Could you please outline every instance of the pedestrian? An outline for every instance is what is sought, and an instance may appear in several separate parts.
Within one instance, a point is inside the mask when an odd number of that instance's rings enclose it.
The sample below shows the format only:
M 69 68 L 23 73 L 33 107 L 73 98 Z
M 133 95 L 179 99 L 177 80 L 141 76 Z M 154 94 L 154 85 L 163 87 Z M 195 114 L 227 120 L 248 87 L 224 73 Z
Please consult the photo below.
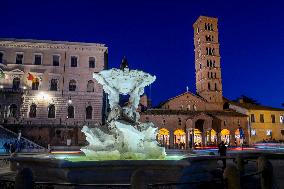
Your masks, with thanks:
M 223 140 L 218 146 L 218 153 L 219 153 L 221 158 L 222 158 L 223 165 L 223 169 L 227 168 L 226 167 L 226 159 L 225 159 L 227 148 Z

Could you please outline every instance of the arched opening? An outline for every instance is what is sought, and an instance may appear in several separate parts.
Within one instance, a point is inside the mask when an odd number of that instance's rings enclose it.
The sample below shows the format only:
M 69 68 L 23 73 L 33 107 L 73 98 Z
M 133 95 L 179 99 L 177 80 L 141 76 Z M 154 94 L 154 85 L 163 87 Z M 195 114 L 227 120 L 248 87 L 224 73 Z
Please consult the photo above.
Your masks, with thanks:
M 12 117 L 16 117 L 17 115 L 17 106 L 15 104 L 11 104 L 9 108 L 9 116 Z
M 36 111 L 37 107 L 36 104 L 31 104 L 29 113 L 29 117 L 31 118 L 35 118 L 36 116 Z
M 87 108 L 86 106 L 86 119 L 92 119 L 92 110 L 93 110 L 92 106 L 88 106 Z
M 32 90 L 38 90 L 39 84 L 39 79 L 38 78 L 34 78 L 32 81 Z
M 203 125 L 204 127 L 204 122 L 206 122 L 202 119 L 198 119 L 195 123 L 194 136 L 194 145 L 197 146 L 202 146 L 202 145 L 204 141 L 202 141 L 202 134 L 204 130 Z
M 216 146 L 217 142 L 217 134 L 215 130 L 212 129 L 206 132 L 206 137 L 207 145 L 210 146 Z
M 240 132 L 238 128 L 235 132 L 235 141 L 234 142 L 236 146 L 239 146 L 240 144 Z
M 227 102 L 226 101 L 223 105 L 223 109 L 226 110 L 230 109 L 229 108 L 229 103 Z
M 72 105 L 68 106 L 68 118 L 74 118 L 74 106 L 70 106 Z
M 76 91 L 76 81 L 74 80 L 70 80 L 69 85 L 69 91 Z
M 185 149 L 186 136 L 186 132 L 185 134 L 184 130 L 180 129 L 178 129 L 174 131 L 174 147 L 177 149 Z
M 87 92 L 94 92 L 94 82 L 91 80 L 89 80 L 87 84 Z
M 165 128 L 161 128 L 161 130 L 160 128 L 157 136 L 158 140 L 158 141 L 161 145 L 162 146 L 168 148 L 170 144 L 169 141 L 170 135 L 169 131 Z
M 12 89 L 17 90 L 19 89 L 20 85 L 20 78 L 17 77 L 13 79 L 13 84 Z
M 227 129 L 223 129 L 221 132 L 221 142 L 222 140 L 225 144 L 229 144 L 230 142 L 230 131 Z
M 48 106 L 48 118 L 55 118 L 55 106 L 56 105 L 52 104 Z

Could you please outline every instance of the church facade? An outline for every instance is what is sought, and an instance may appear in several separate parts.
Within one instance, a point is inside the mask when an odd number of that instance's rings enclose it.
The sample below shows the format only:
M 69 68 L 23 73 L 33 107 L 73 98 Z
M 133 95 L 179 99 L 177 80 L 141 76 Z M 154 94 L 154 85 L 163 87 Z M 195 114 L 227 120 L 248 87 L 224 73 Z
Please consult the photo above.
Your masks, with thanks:
M 163 103 L 157 108 L 148 110 L 141 115 L 141 120 L 152 122 L 159 127 L 158 141 L 167 148 L 174 148 L 185 149 L 200 146 L 215 146 L 221 141 L 233 146 L 237 146 L 243 143 L 249 144 L 249 132 L 247 115 L 238 112 L 224 107 L 222 83 L 221 66 L 218 34 L 218 19 L 210 17 L 200 16 L 193 25 L 194 32 L 195 60 L 196 88 L 196 95 L 188 91 L 175 97 L 169 99 Z

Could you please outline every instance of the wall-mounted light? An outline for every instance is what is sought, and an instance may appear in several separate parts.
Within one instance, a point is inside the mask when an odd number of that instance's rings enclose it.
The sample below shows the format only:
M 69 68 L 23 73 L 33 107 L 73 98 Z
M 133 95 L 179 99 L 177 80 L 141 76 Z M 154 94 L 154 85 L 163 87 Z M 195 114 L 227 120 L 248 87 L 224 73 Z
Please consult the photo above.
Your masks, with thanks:
M 0 89 L 3 89 L 5 87 L 2 85 L 0 85 Z
M 39 92 L 37 95 L 37 99 L 40 100 L 47 100 L 47 102 L 50 98 L 50 97 L 47 93 L 43 92 Z
M 68 103 L 68 104 L 72 104 L 71 96 L 70 98 L 69 96 Z
M 21 87 L 25 90 L 28 88 L 25 86 Z

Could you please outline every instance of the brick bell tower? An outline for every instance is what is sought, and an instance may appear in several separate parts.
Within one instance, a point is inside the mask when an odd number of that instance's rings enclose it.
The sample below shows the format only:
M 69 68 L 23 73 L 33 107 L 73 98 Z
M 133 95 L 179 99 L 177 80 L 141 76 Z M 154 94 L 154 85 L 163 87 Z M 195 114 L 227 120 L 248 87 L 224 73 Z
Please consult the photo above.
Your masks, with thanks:
M 220 55 L 219 49 L 218 30 L 218 19 L 210 17 L 200 16 L 193 25 L 194 31 L 195 60 L 196 80 L 196 90 L 197 94 L 207 100 L 209 104 L 208 109 L 222 109 L 223 100 L 222 91 L 222 81 L 221 74 Z

